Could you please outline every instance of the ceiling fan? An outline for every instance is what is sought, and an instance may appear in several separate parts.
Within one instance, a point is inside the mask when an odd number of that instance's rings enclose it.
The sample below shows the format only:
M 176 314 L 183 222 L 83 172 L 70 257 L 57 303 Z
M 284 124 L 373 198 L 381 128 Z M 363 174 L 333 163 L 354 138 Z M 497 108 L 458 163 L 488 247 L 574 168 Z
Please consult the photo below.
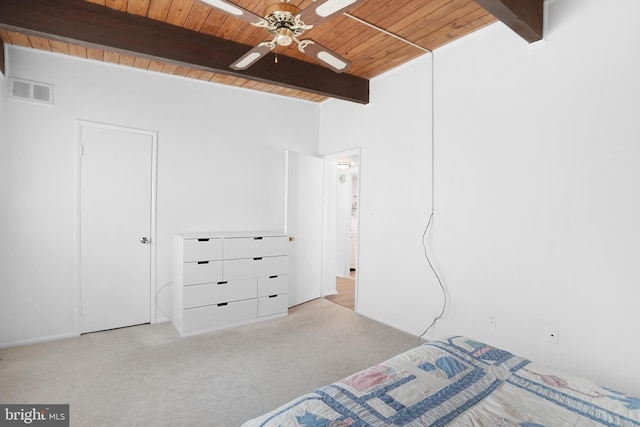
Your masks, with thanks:
M 311 39 L 298 39 L 304 32 L 312 28 L 321 21 L 355 6 L 365 0 L 314 0 L 315 3 L 303 9 L 289 3 L 291 0 L 282 0 L 268 6 L 264 12 L 264 18 L 227 0 L 199 0 L 202 2 L 242 20 L 246 21 L 257 27 L 264 28 L 273 38 L 268 41 L 263 41 L 233 63 L 229 67 L 235 70 L 245 70 L 278 46 L 286 47 L 295 42 L 300 51 L 318 60 L 337 72 L 342 72 L 348 69 L 351 63 L 346 59 Z

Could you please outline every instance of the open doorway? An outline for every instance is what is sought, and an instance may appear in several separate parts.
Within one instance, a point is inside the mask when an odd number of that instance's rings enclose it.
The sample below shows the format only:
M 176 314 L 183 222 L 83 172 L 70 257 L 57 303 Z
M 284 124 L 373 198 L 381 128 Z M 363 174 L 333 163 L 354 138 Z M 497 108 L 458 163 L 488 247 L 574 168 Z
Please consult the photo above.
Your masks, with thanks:
M 323 295 L 326 299 L 351 309 L 355 311 L 357 300 L 358 241 L 359 200 L 360 176 L 360 157 L 359 148 L 345 152 L 337 153 L 325 157 L 325 244 L 323 284 Z

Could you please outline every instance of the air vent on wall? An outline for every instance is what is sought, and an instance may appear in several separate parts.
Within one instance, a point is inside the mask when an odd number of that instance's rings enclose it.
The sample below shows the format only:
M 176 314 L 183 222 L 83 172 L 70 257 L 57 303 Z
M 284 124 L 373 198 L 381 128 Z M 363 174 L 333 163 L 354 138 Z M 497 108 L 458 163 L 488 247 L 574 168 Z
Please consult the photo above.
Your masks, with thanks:
M 50 84 L 34 82 L 22 79 L 13 78 L 9 78 L 10 92 L 11 97 L 28 101 L 47 104 L 53 104 L 53 85 Z

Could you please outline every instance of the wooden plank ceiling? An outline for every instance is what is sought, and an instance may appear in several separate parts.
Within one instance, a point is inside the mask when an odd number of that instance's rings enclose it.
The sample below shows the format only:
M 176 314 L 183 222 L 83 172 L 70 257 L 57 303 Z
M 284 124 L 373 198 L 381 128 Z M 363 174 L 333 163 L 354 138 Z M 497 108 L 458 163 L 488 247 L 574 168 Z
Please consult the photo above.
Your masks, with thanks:
M 497 19 L 474 0 L 368 0 L 346 13 L 324 21 L 305 33 L 304 38 L 311 38 L 349 60 L 353 63 L 347 74 L 366 80 L 368 89 L 368 80 L 493 22 Z M 235 86 L 318 102 L 325 100 L 332 95 L 313 90 L 302 90 L 260 78 L 254 78 L 224 69 L 215 70 L 150 56 L 133 54 L 124 50 L 51 35 L 5 23 L 0 15 L 0 37 L 4 43 L 65 54 L 132 67 Z M 246 45 L 246 50 L 269 38 L 265 31 L 195 0 L 83 0 L 89 3 L 222 39 Z M 272 4 L 276 0 L 233 0 L 237 5 L 261 15 L 267 5 Z M 278 54 L 323 67 L 291 46 Z M 275 62 L 271 54 L 258 63 L 265 67 L 286 67 L 286 61 Z M 313 0 L 290 0 L 302 9 L 309 6 Z M 368 103 L 368 91 L 365 99 L 353 99 L 357 102 Z M 480 0 L 486 3 L 496 2 L 502 4 L 504 0 Z M 362 20 L 384 30 L 373 29 Z M 411 44 L 394 37 L 390 33 L 411 42 Z M 155 40 L 156 44 L 162 44 L 163 40 Z

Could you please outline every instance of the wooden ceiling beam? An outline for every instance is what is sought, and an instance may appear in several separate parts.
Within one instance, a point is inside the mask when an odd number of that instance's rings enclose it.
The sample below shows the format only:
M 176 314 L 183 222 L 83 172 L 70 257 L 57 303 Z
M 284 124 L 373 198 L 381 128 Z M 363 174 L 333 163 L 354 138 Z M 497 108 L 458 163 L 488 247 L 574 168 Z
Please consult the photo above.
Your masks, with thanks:
M 544 0 L 476 0 L 476 2 L 522 37 L 530 43 L 541 40 L 543 36 Z
M 252 47 L 197 32 L 144 17 L 115 10 L 82 0 L 0 0 L 0 28 L 90 47 L 95 47 L 186 67 L 234 76 L 364 104 L 369 103 L 369 80 L 345 73 L 336 73 L 325 67 L 280 55 L 278 65 L 266 57 L 245 71 L 234 71 L 228 67 Z
M 5 67 L 4 48 L 4 43 L 2 39 L 0 39 L 0 72 L 4 77 L 5 73 Z

